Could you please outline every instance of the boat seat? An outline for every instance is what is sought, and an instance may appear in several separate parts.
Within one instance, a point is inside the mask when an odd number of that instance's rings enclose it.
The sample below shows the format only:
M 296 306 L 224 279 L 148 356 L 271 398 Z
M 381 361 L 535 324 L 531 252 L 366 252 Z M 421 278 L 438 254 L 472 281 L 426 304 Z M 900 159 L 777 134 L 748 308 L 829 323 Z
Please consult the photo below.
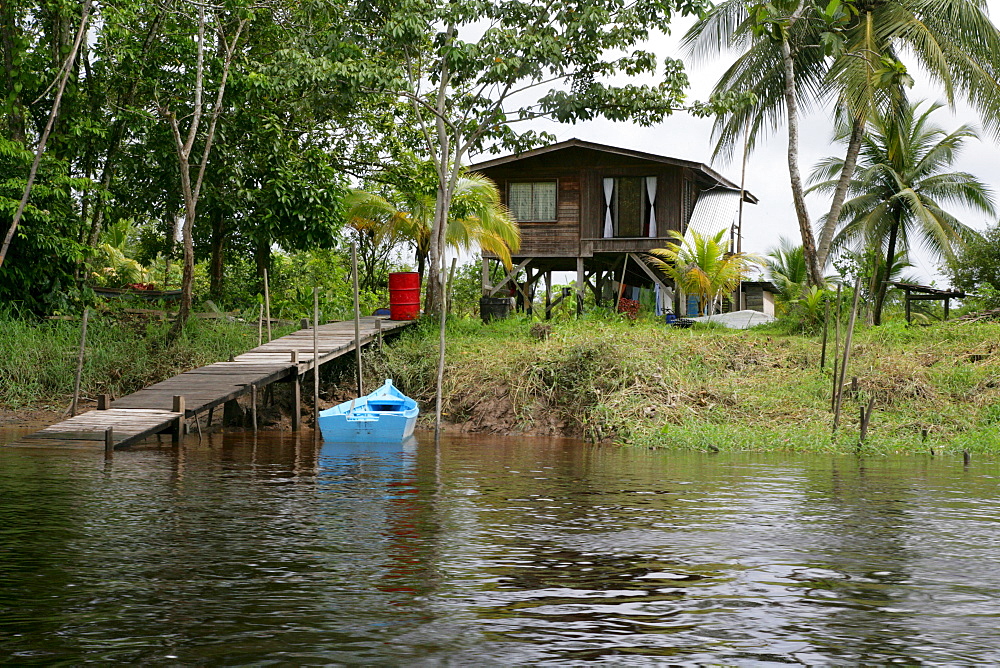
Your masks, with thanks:
M 384 411 L 399 411 L 404 403 L 404 399 L 389 395 L 369 398 L 368 406 L 371 411 L 379 412 Z

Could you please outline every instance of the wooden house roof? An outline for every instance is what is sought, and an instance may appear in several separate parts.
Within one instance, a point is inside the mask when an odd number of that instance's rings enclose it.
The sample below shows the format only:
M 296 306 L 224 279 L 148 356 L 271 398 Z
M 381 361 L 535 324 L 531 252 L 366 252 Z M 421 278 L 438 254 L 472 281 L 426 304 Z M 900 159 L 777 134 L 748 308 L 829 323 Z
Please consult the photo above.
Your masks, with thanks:
M 738 191 L 739 187 L 705 164 L 651 153 L 586 141 L 574 138 L 546 146 L 469 165 L 469 171 L 480 171 L 555 152 L 573 148 L 588 150 L 651 162 L 687 168 L 699 173 L 718 186 Z M 744 191 L 745 202 L 757 203 L 758 199 L 748 191 Z

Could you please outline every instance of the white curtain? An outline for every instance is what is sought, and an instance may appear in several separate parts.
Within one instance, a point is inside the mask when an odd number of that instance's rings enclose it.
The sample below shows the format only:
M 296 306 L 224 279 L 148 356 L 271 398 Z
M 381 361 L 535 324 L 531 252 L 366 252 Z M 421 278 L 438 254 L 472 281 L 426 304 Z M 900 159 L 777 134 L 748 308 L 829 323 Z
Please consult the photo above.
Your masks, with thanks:
M 645 177 L 645 183 L 650 207 L 649 224 L 649 232 L 648 236 L 651 238 L 657 237 L 657 225 L 655 217 L 655 204 L 657 181 L 657 177 Z
M 614 178 L 603 178 L 603 184 L 606 207 L 606 212 L 603 233 L 603 238 L 610 238 L 614 236 L 612 216 L 612 200 L 614 188 Z

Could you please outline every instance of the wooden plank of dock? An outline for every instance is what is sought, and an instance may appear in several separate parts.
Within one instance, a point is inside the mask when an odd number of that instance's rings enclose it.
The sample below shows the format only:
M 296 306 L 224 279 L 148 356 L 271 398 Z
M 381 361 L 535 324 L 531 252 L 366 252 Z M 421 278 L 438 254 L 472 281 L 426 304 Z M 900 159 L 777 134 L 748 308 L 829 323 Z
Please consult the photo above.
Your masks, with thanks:
M 158 433 L 175 429 L 182 414 L 173 411 L 173 397 L 183 395 L 185 407 L 183 419 L 191 418 L 250 392 L 251 385 L 261 388 L 273 382 L 297 377 L 314 367 L 313 350 L 313 329 L 307 328 L 273 340 L 236 357 L 232 361 L 216 363 L 185 372 L 113 401 L 108 410 L 93 410 L 58 423 L 26 436 L 14 445 L 105 448 L 105 430 L 111 426 L 115 448 L 126 447 Z M 354 350 L 354 321 L 323 324 L 317 330 L 319 366 Z M 413 321 L 390 321 L 380 317 L 363 317 L 361 321 L 361 346 L 368 344 L 378 339 L 379 332 L 386 334 L 410 325 Z M 298 363 L 292 363 L 292 351 L 297 351 Z

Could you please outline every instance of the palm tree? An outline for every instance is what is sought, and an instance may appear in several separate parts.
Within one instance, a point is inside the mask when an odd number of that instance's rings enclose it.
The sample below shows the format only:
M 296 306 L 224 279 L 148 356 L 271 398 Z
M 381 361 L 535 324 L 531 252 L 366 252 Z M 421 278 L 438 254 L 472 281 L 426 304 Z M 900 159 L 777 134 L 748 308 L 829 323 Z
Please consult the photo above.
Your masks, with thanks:
M 905 104 L 903 89 L 912 82 L 898 56 L 907 52 L 942 88 L 950 105 L 958 92 L 977 108 L 991 131 L 1000 134 L 1000 87 L 994 74 L 1000 69 L 1000 33 L 987 17 L 984 4 L 976 0 L 883 0 L 879 2 L 844 3 L 807 0 L 750 5 L 740 0 L 724 0 L 684 37 L 690 51 L 696 57 L 712 56 L 729 49 L 743 52 L 716 85 L 716 94 L 754 93 L 754 101 L 719 117 L 716 126 L 718 138 L 717 153 L 728 153 L 745 138 L 751 148 L 762 131 L 774 131 L 786 120 L 789 134 L 788 159 L 794 201 L 811 281 L 819 285 L 868 120 Z M 833 191 L 832 205 L 816 241 L 804 202 L 804 193 L 798 171 L 798 110 L 832 103 L 850 123 L 848 147 L 839 183 Z
M 899 114 L 876 118 L 873 130 L 864 139 L 856 171 L 847 191 L 854 197 L 844 204 L 845 223 L 833 243 L 834 248 L 851 244 L 884 250 L 886 260 L 877 269 L 873 322 L 879 325 L 887 287 L 886 267 L 891 267 L 897 255 L 897 243 L 909 250 L 916 239 L 939 257 L 954 262 L 955 248 L 977 234 L 942 207 L 948 204 L 960 204 L 993 216 L 994 206 L 991 189 L 969 173 L 945 171 L 953 164 L 965 140 L 979 137 L 972 125 L 963 125 L 950 134 L 929 121 L 929 116 L 943 105 L 933 103 L 920 112 L 920 105 L 904 107 Z M 827 158 L 816 167 L 811 180 L 816 182 L 812 190 L 828 191 L 835 187 L 835 179 L 844 167 L 840 158 Z
M 778 246 L 769 251 L 765 260 L 765 266 L 768 272 L 771 282 L 778 290 L 778 298 L 785 302 L 789 302 L 800 297 L 809 282 L 809 276 L 802 246 L 782 236 Z
M 673 229 L 669 235 L 676 240 L 663 248 L 650 250 L 650 263 L 672 279 L 677 287 L 687 293 L 697 295 L 708 304 L 708 315 L 713 315 L 715 302 L 723 295 L 735 290 L 748 273 L 751 266 L 760 264 L 760 260 L 748 253 L 729 253 L 729 241 L 723 241 L 729 230 L 722 230 L 714 236 L 702 235 L 690 229 L 690 239 Z
M 501 203 L 499 191 L 491 180 L 478 174 L 467 174 L 459 177 L 452 201 L 446 234 L 446 243 L 457 250 L 469 250 L 476 246 L 495 255 L 510 269 L 511 253 L 520 247 L 520 230 L 507 208 Z M 353 190 L 347 199 L 348 224 L 357 231 L 377 236 L 379 240 L 392 244 L 406 239 L 414 244 L 418 272 L 423 277 L 430 251 L 431 225 L 435 211 L 435 198 L 425 193 L 406 193 L 403 197 L 405 204 L 399 207 L 379 195 L 361 190 Z

